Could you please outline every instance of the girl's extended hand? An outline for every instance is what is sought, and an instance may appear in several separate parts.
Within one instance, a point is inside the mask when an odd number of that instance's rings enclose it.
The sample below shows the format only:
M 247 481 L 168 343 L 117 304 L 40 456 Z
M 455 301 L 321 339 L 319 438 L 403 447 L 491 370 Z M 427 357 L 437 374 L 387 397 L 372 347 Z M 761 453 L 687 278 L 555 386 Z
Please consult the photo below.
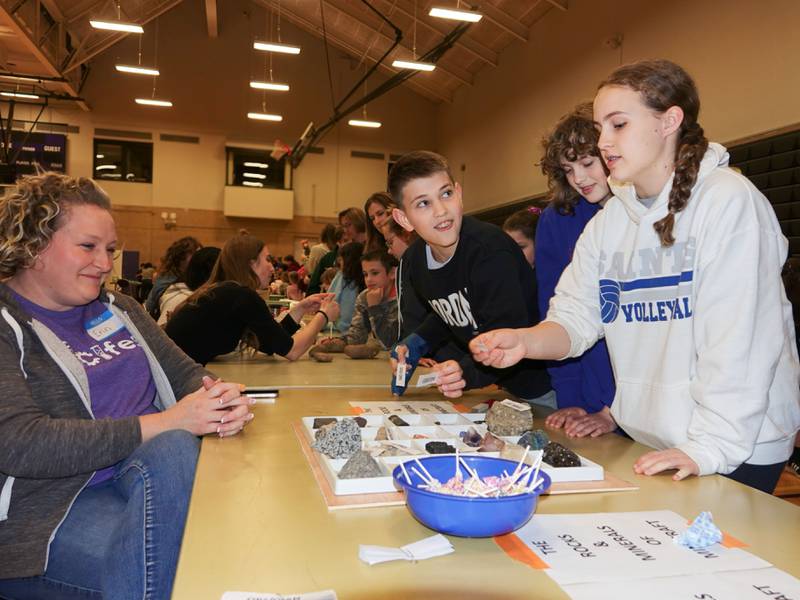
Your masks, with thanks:
M 504 368 L 514 365 L 525 357 L 526 349 L 522 334 L 516 329 L 497 329 L 477 336 L 470 341 L 469 346 L 475 360 L 491 367 Z
M 677 469 L 677 473 L 673 475 L 672 480 L 678 481 L 683 479 L 690 475 L 699 475 L 699 467 L 687 454 L 680 450 L 675 448 L 665 450 L 649 452 L 641 456 L 632 467 L 637 474 L 652 475 L 665 471 Z
M 328 316 L 328 321 L 332 323 L 338 319 L 340 315 L 340 307 L 334 298 L 334 294 L 318 294 L 321 296 L 329 296 L 321 302 L 321 307 L 317 310 L 321 310 Z
M 202 386 L 196 391 L 184 397 L 162 414 L 170 421 L 170 429 L 184 429 L 196 435 L 217 434 L 221 437 L 233 435 L 241 431 L 252 419 L 253 415 L 250 411 L 250 406 L 254 401 L 246 396 L 241 396 L 241 384 L 216 381 L 204 376 Z
M 317 294 L 313 294 L 299 301 L 297 305 L 301 308 L 304 314 L 313 313 L 321 309 L 325 302 L 333 299 L 334 295 L 326 293 L 321 293 Z

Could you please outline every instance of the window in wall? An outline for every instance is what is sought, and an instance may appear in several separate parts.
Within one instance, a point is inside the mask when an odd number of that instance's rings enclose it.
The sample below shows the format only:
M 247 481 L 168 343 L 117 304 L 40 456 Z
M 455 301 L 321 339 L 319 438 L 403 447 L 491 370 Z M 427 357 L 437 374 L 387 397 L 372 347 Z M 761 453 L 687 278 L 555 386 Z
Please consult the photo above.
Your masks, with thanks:
M 153 149 L 152 143 L 99 139 L 95 138 L 94 143 L 94 179 L 101 179 L 145 183 L 152 183 Z
M 255 149 L 226 147 L 226 163 L 227 171 L 226 184 L 230 186 L 238 186 L 262 188 L 291 189 L 291 181 L 287 186 L 286 177 L 286 161 L 285 156 L 278 160 L 272 157 L 269 151 Z

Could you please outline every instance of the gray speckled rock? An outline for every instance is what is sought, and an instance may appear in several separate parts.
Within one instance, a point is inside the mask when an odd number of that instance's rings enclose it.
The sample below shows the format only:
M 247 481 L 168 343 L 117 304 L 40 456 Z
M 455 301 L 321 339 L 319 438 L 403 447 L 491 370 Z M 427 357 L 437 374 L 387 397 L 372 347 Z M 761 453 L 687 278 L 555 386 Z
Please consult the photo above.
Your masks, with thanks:
M 366 451 L 360 450 L 353 454 L 350 458 L 343 466 L 338 475 L 340 479 L 349 479 L 378 477 L 382 475 L 380 467 L 373 457 Z
M 532 429 L 533 423 L 533 418 L 530 406 L 526 406 L 524 410 L 518 410 L 512 407 L 506 405 L 501 402 L 495 402 L 489 410 L 486 416 L 486 423 L 490 432 L 499 436 L 518 436 L 527 431 Z
M 361 431 L 357 423 L 352 419 L 348 418 L 342 421 L 325 425 L 315 432 L 315 441 L 312 447 L 332 458 L 349 458 L 354 454 L 361 449 Z

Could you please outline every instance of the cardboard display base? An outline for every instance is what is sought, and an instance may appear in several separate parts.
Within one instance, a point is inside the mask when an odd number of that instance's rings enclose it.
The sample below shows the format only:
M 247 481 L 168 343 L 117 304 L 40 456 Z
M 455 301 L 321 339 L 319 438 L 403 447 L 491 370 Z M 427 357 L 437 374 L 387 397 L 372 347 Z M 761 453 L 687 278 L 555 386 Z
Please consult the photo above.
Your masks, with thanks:
M 329 510 L 391 506 L 401 506 L 405 504 L 403 492 L 344 495 L 335 495 L 320 466 L 317 452 L 311 448 L 302 423 L 293 423 L 292 427 L 295 433 Z M 605 470 L 603 480 L 599 481 L 567 482 L 553 484 L 548 492 L 549 495 L 628 491 L 639 490 L 638 486 L 615 476 Z

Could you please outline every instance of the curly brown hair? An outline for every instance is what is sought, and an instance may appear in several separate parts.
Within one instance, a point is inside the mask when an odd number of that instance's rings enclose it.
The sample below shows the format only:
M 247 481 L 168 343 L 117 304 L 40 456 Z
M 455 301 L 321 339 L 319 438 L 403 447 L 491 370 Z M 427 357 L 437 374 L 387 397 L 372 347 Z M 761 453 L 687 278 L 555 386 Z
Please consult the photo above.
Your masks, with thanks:
M 186 236 L 177 240 L 170 245 L 162 259 L 159 271 L 160 275 L 172 274 L 176 277 L 181 278 L 186 265 L 188 264 L 188 259 L 198 250 L 202 248 L 202 244 L 195 238 L 190 236 Z
M 584 156 L 594 156 L 600 158 L 598 146 L 599 133 L 593 120 L 592 103 L 581 103 L 571 112 L 561 118 L 549 135 L 542 138 L 543 155 L 539 164 L 543 172 L 547 177 L 551 205 L 561 214 L 572 214 L 581 196 L 569 183 L 561 161 L 565 160 L 573 162 Z M 604 162 L 600 159 L 604 169 L 608 173 Z
M 39 175 L 24 177 L 0 199 L 0 278 L 5 279 L 13 276 L 19 271 L 32 267 L 36 260 L 49 244 L 55 232 L 63 225 L 71 207 L 79 205 L 92 205 L 111 212 L 111 203 L 109 197 L 93 180 L 81 177 L 75 178 L 53 172 L 46 172 Z
M 684 116 L 678 132 L 678 141 L 675 152 L 675 171 L 668 202 L 668 215 L 652 225 L 660 238 L 662 246 L 668 247 L 674 244 L 672 231 L 676 214 L 685 208 L 698 175 L 700 164 L 708 147 L 708 142 L 703 129 L 697 121 L 700 108 L 700 101 L 697 88 L 692 78 L 682 67 L 668 60 L 646 60 L 619 67 L 604 81 L 599 85 L 598 89 L 609 86 L 623 86 L 640 93 L 645 106 L 661 114 L 673 106 L 681 107 Z

